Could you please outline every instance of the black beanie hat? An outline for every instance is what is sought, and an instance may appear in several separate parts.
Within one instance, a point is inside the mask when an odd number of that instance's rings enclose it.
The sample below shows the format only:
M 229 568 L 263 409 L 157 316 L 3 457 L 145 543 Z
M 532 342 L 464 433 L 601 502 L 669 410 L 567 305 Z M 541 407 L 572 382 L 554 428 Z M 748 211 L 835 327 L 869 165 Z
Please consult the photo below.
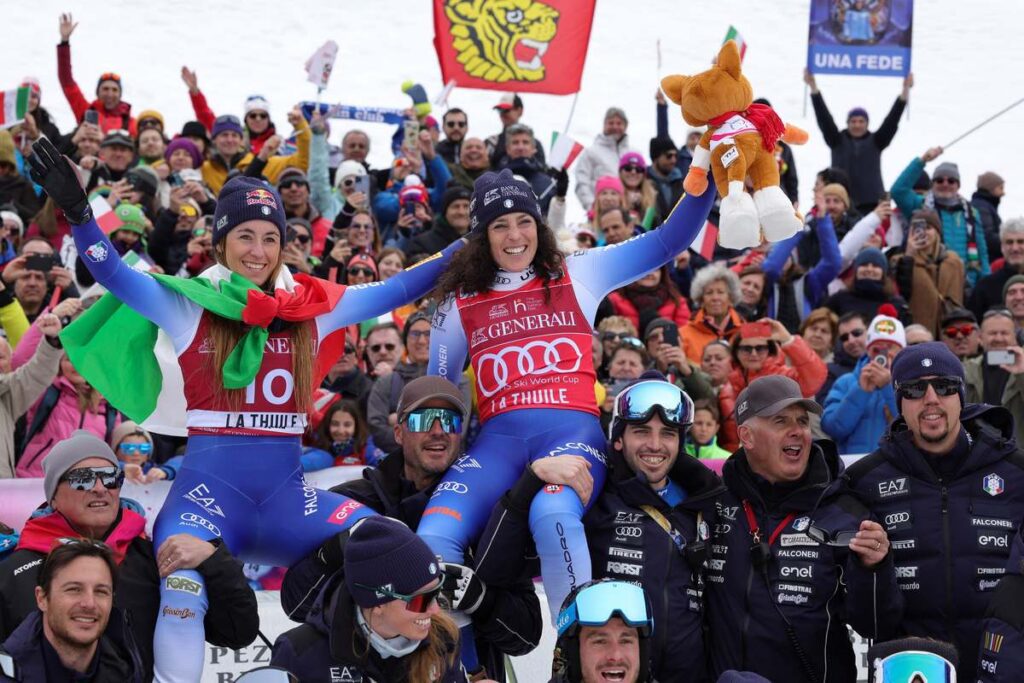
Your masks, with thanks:
M 251 220 L 266 220 L 275 224 L 280 232 L 281 244 L 285 244 L 285 229 L 286 221 L 280 198 L 276 191 L 257 179 L 244 176 L 238 176 L 229 180 L 220 191 L 214 216 L 214 229 L 212 237 L 213 244 L 217 244 L 231 229 L 244 222 Z
M 465 186 L 456 184 L 447 188 L 443 194 L 441 206 L 441 215 L 444 216 L 451 204 L 458 200 L 472 200 L 473 193 Z
M 413 594 L 439 578 L 439 569 L 436 558 L 425 542 L 400 521 L 382 516 L 373 516 L 364 519 L 354 528 L 344 548 L 344 571 L 346 584 L 355 603 L 361 607 L 368 608 L 387 603 L 394 599 L 377 591 L 360 587 L 365 586 L 384 588 L 392 592 L 407 595 Z
M 470 230 L 485 229 L 500 216 L 515 212 L 524 212 L 534 217 L 539 226 L 543 223 L 541 207 L 530 185 L 525 180 L 517 179 L 509 169 L 504 169 L 498 173 L 486 172 L 476 179 L 470 205 L 471 223 Z
M 673 140 L 667 136 L 659 136 L 651 139 L 649 151 L 651 160 L 653 161 L 666 152 L 671 151 L 677 151 L 677 148 Z

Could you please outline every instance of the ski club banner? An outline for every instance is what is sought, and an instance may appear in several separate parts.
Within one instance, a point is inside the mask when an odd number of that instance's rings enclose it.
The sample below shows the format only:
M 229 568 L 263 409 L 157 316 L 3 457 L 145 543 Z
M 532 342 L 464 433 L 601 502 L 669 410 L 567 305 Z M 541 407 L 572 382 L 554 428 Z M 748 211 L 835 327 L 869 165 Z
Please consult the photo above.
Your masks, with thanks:
M 457 87 L 563 95 L 578 93 L 588 47 L 596 0 L 519 0 L 515 3 L 504 0 L 433 0 L 435 43 L 444 83 L 454 82 Z
M 825 74 L 890 76 L 904 77 L 910 72 L 913 19 L 913 0 L 811 0 L 807 66 L 812 73 Z

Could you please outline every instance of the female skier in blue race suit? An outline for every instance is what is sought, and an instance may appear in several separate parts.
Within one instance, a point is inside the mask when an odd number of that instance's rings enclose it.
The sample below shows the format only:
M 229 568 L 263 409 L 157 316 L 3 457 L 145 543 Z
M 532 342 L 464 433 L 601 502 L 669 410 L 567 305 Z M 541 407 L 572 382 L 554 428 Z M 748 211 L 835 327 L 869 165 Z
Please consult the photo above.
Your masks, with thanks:
M 195 282 L 140 273 L 122 262 L 94 220 L 85 195 L 70 164 L 44 139 L 33 146 L 32 175 L 69 217 L 78 251 L 95 278 L 123 303 L 171 337 L 184 380 L 189 438 L 184 462 L 156 522 L 153 540 L 157 548 L 173 533 L 187 533 L 206 540 L 221 538 L 236 556 L 252 562 L 288 566 L 371 511 L 347 497 L 307 487 L 302 478 L 300 442 L 316 376 L 313 365 L 316 353 L 340 352 L 345 326 L 393 309 L 428 291 L 461 241 L 449 247 L 441 256 L 383 282 L 346 289 L 313 278 L 291 277 L 281 261 L 286 221 L 279 196 L 262 182 L 244 176 L 231 179 L 220 192 L 214 222 L 214 242 L 218 264 L 204 274 L 210 287 L 193 287 Z M 155 636 L 156 680 L 193 683 L 201 678 L 205 638 L 203 621 L 208 602 L 202 577 L 194 570 L 175 569 L 175 557 L 161 559 L 161 610 Z M 110 354 L 109 365 L 133 362 Z M 225 317 L 224 311 L 241 309 L 241 316 Z
M 450 468 L 425 509 L 418 532 L 445 561 L 463 563 L 466 548 L 477 540 L 497 499 L 512 485 L 531 462 L 546 456 L 577 455 L 590 461 L 595 497 L 604 482 L 606 438 L 601 431 L 594 387 L 596 377 L 592 359 L 592 324 L 598 304 L 606 294 L 661 266 L 689 245 L 705 222 L 715 195 L 713 189 L 698 197 L 684 197 L 661 227 L 621 244 L 578 252 L 564 259 L 557 250 L 552 232 L 542 221 L 540 207 L 529 185 L 506 171 L 485 174 L 476 181 L 471 206 L 471 231 L 466 248 L 454 257 L 437 287 L 444 298 L 434 315 L 429 372 L 457 382 L 467 357 L 473 370 L 482 428 L 469 453 Z M 572 489 L 548 485 L 532 503 L 529 521 L 538 552 L 552 618 L 571 589 L 591 579 L 590 562 L 581 520 L 585 507 Z M 468 669 L 473 663 L 463 656 Z

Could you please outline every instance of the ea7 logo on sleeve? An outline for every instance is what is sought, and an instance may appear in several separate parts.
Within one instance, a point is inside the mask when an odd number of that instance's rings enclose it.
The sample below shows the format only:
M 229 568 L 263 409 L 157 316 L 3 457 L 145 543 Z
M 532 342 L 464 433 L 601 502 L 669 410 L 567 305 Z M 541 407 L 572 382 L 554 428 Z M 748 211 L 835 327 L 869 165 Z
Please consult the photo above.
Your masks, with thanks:
M 888 498 L 910 494 L 910 485 L 907 477 L 901 477 L 895 479 L 884 481 L 878 483 L 878 494 L 880 498 Z

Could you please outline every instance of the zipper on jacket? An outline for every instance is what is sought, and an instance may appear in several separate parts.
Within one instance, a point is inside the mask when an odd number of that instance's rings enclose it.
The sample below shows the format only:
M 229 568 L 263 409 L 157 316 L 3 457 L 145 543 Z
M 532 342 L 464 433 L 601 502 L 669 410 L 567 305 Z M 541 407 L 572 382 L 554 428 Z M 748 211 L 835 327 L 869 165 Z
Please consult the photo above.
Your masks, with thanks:
M 953 605 L 952 553 L 949 522 L 948 495 L 948 489 L 941 477 L 939 481 L 941 488 L 941 511 L 943 526 L 943 532 L 946 593 L 946 616 L 947 632 L 950 642 L 955 642 L 954 634 Z

